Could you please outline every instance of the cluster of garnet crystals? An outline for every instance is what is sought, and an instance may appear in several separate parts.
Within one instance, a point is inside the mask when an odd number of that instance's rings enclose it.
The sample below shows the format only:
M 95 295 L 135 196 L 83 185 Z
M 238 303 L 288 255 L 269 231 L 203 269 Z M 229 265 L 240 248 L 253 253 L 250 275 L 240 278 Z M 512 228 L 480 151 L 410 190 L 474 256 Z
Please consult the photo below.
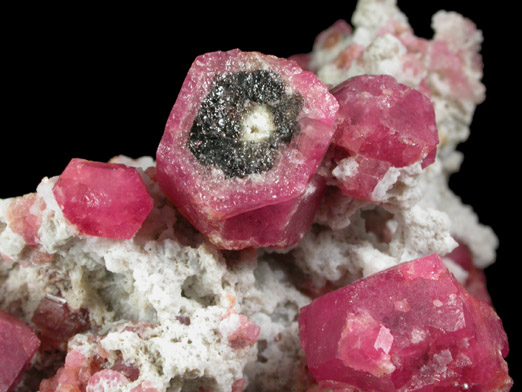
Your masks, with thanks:
M 226 52 L 213 52 L 198 57 L 190 69 L 166 124 L 166 128 L 157 151 L 157 182 L 165 194 L 185 217 L 219 249 L 236 250 L 252 247 L 288 248 L 297 244 L 311 225 L 326 185 L 326 179 L 317 172 L 329 149 L 335 149 L 335 160 L 353 160 L 351 175 L 337 176 L 336 185 L 349 197 L 372 201 L 373 189 L 391 167 L 399 168 L 419 163 L 424 167 L 434 162 L 438 138 L 433 107 L 428 97 L 386 75 L 364 75 L 352 78 L 329 90 L 313 73 L 302 69 L 293 61 L 236 49 Z M 53 189 L 55 197 L 66 218 L 81 234 L 119 239 L 132 239 L 153 207 L 151 199 L 137 169 L 118 164 L 73 159 L 59 178 Z
M 416 164 L 424 168 L 434 161 L 438 137 L 433 107 L 428 97 L 386 75 L 360 75 L 329 89 L 311 72 L 304 70 L 294 61 L 237 49 L 200 55 L 190 68 L 169 118 L 157 152 L 157 183 L 181 214 L 217 248 L 235 250 L 254 247 L 288 248 L 297 244 L 311 225 L 326 186 L 326 180 L 319 169 L 329 151 L 334 150 L 336 162 L 344 161 L 345 175 L 335 176 L 336 186 L 349 197 L 370 201 L 376 186 L 390 168 L 400 168 Z M 352 391 L 472 390 L 477 391 L 509 390 L 511 383 L 504 358 L 508 351 L 507 339 L 499 319 L 490 305 L 470 294 L 448 271 L 439 256 L 431 255 L 384 271 L 319 297 L 302 309 L 299 318 L 299 330 L 308 370 L 319 388 Z M 55 198 L 65 217 L 82 235 L 129 240 L 136 234 L 153 207 L 153 203 L 138 169 L 116 164 L 73 159 L 54 185 Z M 12 352 L 14 360 L 0 370 L 0 389 L 14 385 L 40 344 L 32 331 L 12 317 L 0 312 L 0 352 Z

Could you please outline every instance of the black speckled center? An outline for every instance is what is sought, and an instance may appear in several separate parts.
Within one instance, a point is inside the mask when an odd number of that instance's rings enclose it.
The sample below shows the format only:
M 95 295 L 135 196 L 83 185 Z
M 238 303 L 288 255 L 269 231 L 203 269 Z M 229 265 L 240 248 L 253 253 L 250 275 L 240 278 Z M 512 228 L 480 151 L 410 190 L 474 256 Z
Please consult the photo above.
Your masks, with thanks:
M 219 74 L 215 76 L 211 90 L 203 100 L 199 111 L 194 120 L 186 146 L 204 166 L 212 165 L 222 170 L 227 177 L 237 177 L 242 178 L 250 174 L 266 172 L 273 167 L 277 150 L 282 146 L 289 143 L 298 130 L 297 118 L 303 106 L 303 97 L 298 93 L 287 93 L 283 82 L 278 74 L 269 70 L 257 70 Z M 272 126 L 264 136 L 251 140 L 244 135 L 244 125 L 247 118 L 260 108 Z

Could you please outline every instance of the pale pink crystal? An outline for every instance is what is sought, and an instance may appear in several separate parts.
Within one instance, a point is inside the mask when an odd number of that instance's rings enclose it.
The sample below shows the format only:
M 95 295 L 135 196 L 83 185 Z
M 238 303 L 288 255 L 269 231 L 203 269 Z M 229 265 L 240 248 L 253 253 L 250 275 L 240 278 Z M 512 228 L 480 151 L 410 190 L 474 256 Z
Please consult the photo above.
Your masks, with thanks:
M 333 142 L 337 149 L 336 153 L 337 159 L 349 159 L 351 167 L 348 173 L 338 177 L 338 185 L 345 195 L 364 200 L 372 200 L 372 192 L 391 167 L 400 168 L 421 162 L 423 168 L 434 162 L 438 137 L 433 106 L 428 98 L 416 90 L 399 83 L 390 75 L 361 75 L 347 80 L 331 90 L 339 103 L 338 126 Z
M 102 337 L 91 333 L 86 333 L 81 337 L 91 344 L 97 344 L 96 350 L 87 354 L 76 348 L 69 351 L 66 356 L 64 366 L 59 369 L 53 377 L 43 380 L 40 384 L 40 392 L 107 392 L 115 390 L 120 390 L 123 386 L 139 379 L 140 375 L 140 369 L 136 364 L 125 361 L 121 355 L 109 368 L 108 358 L 115 358 L 101 346 L 100 342 Z M 132 388 L 130 392 L 159 392 L 149 381 L 144 381 Z M 133 326 L 126 327 L 122 330 L 130 330 L 138 333 L 142 332 L 148 323 L 144 323 Z
M 437 75 L 437 80 L 445 86 L 443 93 L 451 95 L 455 99 L 470 101 L 478 104 L 484 100 L 484 88 L 480 80 L 483 66 L 481 53 L 479 53 L 482 34 L 472 21 L 454 12 L 442 12 L 435 15 L 433 19 L 433 26 L 435 34 L 426 57 L 428 71 L 431 78 Z
M 343 40 L 352 35 L 353 30 L 351 26 L 343 19 L 339 19 L 333 23 L 330 27 L 318 34 L 314 42 L 314 50 L 328 49 L 333 47 L 339 44 Z
M 242 349 L 251 346 L 257 342 L 259 335 L 260 331 L 260 327 L 248 319 L 245 315 L 239 314 L 239 325 L 237 329 L 228 334 L 227 338 L 231 347 L 235 349 Z
M 394 391 L 434 390 L 455 391 L 466 389 L 477 391 L 508 391 L 512 384 L 504 358 L 508 353 L 508 342 L 500 320 L 492 308 L 468 293 L 446 268 L 441 258 L 435 254 L 388 269 L 318 298 L 300 311 L 299 322 L 301 344 L 305 352 L 308 369 L 320 386 L 333 389 L 352 388 L 363 390 Z
M 351 66 L 360 56 L 364 50 L 364 46 L 353 43 L 341 51 L 334 61 L 334 64 L 341 69 L 348 70 Z
M 119 239 L 131 239 L 139 229 L 153 207 L 153 202 L 137 169 L 120 164 L 89 161 L 75 158 L 68 165 L 52 189 L 57 202 L 67 220 L 78 228 L 81 233 L 87 235 Z
M 90 377 L 86 387 L 86 392 L 109 392 L 119 390 L 124 385 L 129 383 L 129 380 L 121 373 L 117 371 L 109 369 L 104 369 L 97 372 Z
M 8 256 L 2 253 L 0 253 L 0 257 L 3 258 L 1 259 L 7 262 L 14 262 L 15 260 Z
M 91 376 L 100 371 L 105 360 L 99 356 L 87 357 L 78 350 L 71 350 L 66 356 L 64 366 L 59 369 L 53 377 L 41 381 L 40 386 L 40 392 L 59 392 L 63 391 L 72 392 L 85 392 L 88 383 Z
M 232 386 L 232 392 L 243 392 L 246 386 L 246 380 L 243 378 L 242 378 L 235 381 Z
M 45 202 L 35 193 L 31 193 L 23 196 L 14 198 L 7 210 L 7 220 L 12 231 L 22 236 L 26 244 L 33 246 L 38 245 L 39 241 L 39 231 L 41 224 L 41 213 L 45 206 Z
M 39 350 L 40 342 L 31 328 L 17 318 L 7 313 L 0 309 L 0 391 L 12 391 L 19 382 L 24 372 L 29 365 L 34 355 Z
M 327 51 L 343 45 L 346 40 L 352 35 L 353 31 L 352 27 L 343 19 L 340 19 L 336 21 L 329 27 L 317 35 L 314 41 L 313 52 Z M 355 44 L 350 44 L 349 46 L 342 50 L 334 60 L 335 65 L 343 69 L 348 69 L 351 64 L 363 51 L 365 47 Z M 307 68 L 315 72 L 319 71 L 318 70 L 316 65 L 310 59 L 307 64 Z M 295 55 L 298 56 L 302 56 L 303 57 L 310 54 Z
M 63 391 L 72 392 L 84 392 L 84 390 L 80 389 L 80 384 L 78 380 L 78 375 L 76 371 L 71 368 L 67 367 L 63 367 L 59 369 L 54 377 L 49 379 L 45 379 L 40 383 L 39 392 L 59 392 Z

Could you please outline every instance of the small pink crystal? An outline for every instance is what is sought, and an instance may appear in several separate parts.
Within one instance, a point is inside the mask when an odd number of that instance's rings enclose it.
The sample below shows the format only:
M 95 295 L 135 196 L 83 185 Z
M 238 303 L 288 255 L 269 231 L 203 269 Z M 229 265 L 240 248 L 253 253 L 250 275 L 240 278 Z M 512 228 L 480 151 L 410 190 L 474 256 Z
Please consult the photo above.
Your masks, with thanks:
M 92 376 L 102 369 L 102 364 L 106 361 L 98 356 L 92 357 L 87 357 L 78 350 L 72 350 L 66 355 L 64 366 L 59 369 L 53 377 L 41 381 L 39 391 L 42 392 L 60 392 L 64 391 L 71 392 L 85 392 L 88 383 Z M 92 335 L 88 335 L 89 339 Z
M 449 254 L 445 256 L 456 263 L 468 273 L 466 280 L 462 285 L 472 294 L 492 306 L 492 300 L 487 288 L 486 276 L 483 270 L 474 266 L 472 253 L 469 248 L 464 242 L 457 240 L 458 246 Z
M 434 162 L 438 137 L 433 106 L 428 98 L 416 90 L 399 83 L 390 75 L 361 75 L 347 80 L 331 90 L 340 104 L 337 129 L 333 142 L 337 149 L 337 153 L 344 152 L 344 175 L 339 176 L 338 185 L 345 194 L 352 197 L 371 201 L 373 191 L 390 167 L 401 168 L 421 161 L 423 168 Z
M 232 386 L 232 392 L 243 392 L 246 386 L 246 380 L 243 378 L 242 378 L 235 381 Z
M 237 328 L 230 332 L 227 336 L 228 341 L 231 347 L 235 349 L 242 349 L 251 346 L 257 342 L 259 335 L 260 331 L 260 327 L 251 321 L 244 315 L 240 314 L 232 313 L 231 316 L 236 316 L 239 318 L 238 323 L 239 324 Z
M 29 365 L 34 355 L 39 350 L 40 342 L 31 328 L 15 317 L 7 313 L 0 309 L 0 392 L 13 391 L 15 387 L 19 382 L 24 372 Z
M 476 391 L 508 391 L 512 384 L 504 358 L 508 353 L 508 342 L 500 320 L 492 308 L 468 293 L 446 268 L 441 258 L 436 255 L 430 255 L 383 271 L 315 299 L 311 304 L 302 308 L 298 319 L 300 332 L 301 345 L 305 352 L 309 371 L 320 385 L 324 387 L 386 391 L 442 390 L 447 391 L 471 390 Z
M 63 391 L 72 392 L 85 392 L 80 389 L 80 384 L 78 380 L 78 375 L 76 371 L 71 368 L 63 367 L 59 369 L 54 377 L 50 379 L 45 379 L 40 383 L 39 392 L 59 392 Z
M 454 12 L 440 12 L 435 15 L 432 24 L 435 32 L 434 39 L 430 42 L 429 51 L 425 57 L 429 73 L 436 76 L 438 81 L 444 86 L 438 84 L 438 88 L 445 94 L 451 95 L 455 99 L 481 103 L 484 99 L 484 88 L 481 82 L 483 64 L 480 52 L 480 45 L 482 41 L 482 34 L 472 21 Z
M 343 19 L 339 19 L 333 23 L 330 27 L 318 34 L 314 42 L 314 50 L 329 49 L 339 44 L 343 40 L 352 35 L 353 30 L 351 26 Z
M 7 210 L 7 219 L 12 230 L 14 232 L 22 236 L 26 244 L 33 246 L 38 245 L 39 241 L 39 234 L 38 234 L 41 224 L 41 212 L 45 207 L 45 202 L 35 193 L 31 193 L 23 196 L 14 198 Z
M 306 193 L 329 146 L 335 129 L 334 121 L 338 106 L 336 100 L 314 74 L 303 70 L 293 61 L 255 52 L 243 52 L 236 50 L 208 53 L 197 58 L 188 73 L 169 118 L 157 152 L 157 179 L 160 187 L 186 218 L 215 245 L 224 249 L 242 249 L 250 246 L 281 247 L 292 246 L 300 239 L 311 223 L 308 218 L 290 228 L 285 224 L 293 219 L 297 210 L 303 211 L 302 201 L 310 211 L 305 216 L 310 216 L 318 203 Z M 255 221 L 266 221 L 267 215 L 276 222 L 269 234 L 265 229 L 255 230 Z
M 131 239 L 139 229 L 153 207 L 153 202 L 141 177 L 135 168 L 120 164 L 89 161 L 75 158 L 69 164 L 60 176 L 53 189 L 54 195 L 67 220 L 78 228 L 82 234 L 117 239 Z
M 119 390 L 121 390 L 123 385 L 128 384 L 130 381 L 121 373 L 117 371 L 109 369 L 104 369 L 97 372 L 90 377 L 86 387 L 86 392 L 109 392 Z
M 289 58 L 297 62 L 303 69 L 311 71 L 315 73 L 319 70 L 319 64 L 314 62 L 314 53 L 320 53 L 325 50 L 330 55 L 335 52 L 340 51 L 332 61 L 336 66 L 342 69 L 347 70 L 350 66 L 359 56 L 365 50 L 364 46 L 355 43 L 351 43 L 345 47 L 346 42 L 353 32 L 352 28 L 344 19 L 339 19 L 326 29 L 319 33 L 315 38 L 312 53 L 304 53 L 292 55 Z
M 355 44 L 357 43 L 353 43 L 344 49 L 339 53 L 339 54 L 334 61 L 334 64 L 341 69 L 348 70 L 351 66 L 360 56 L 364 51 L 365 48 L 361 45 Z

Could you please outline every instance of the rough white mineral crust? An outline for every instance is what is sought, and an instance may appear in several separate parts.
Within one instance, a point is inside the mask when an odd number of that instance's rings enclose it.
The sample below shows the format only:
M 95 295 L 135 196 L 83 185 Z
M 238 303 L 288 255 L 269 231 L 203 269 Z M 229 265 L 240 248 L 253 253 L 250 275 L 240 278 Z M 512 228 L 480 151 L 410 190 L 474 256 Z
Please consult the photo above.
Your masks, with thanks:
M 45 203 L 45 210 L 33 212 L 41 217 L 38 246 L 30 246 L 9 226 L 8 209 L 15 199 L 0 200 L 0 308 L 9 310 L 30 325 L 33 313 L 46 295 L 60 296 L 73 309 L 88 309 L 93 330 L 76 336 L 69 342 L 69 351 L 78 350 L 88 357 L 105 349 L 108 368 L 119 358 L 139 368 L 139 377 L 120 389 L 128 392 L 145 381 L 158 391 L 230 391 L 245 382 L 247 391 L 299 391 L 301 360 L 297 323 L 298 310 L 324 289 L 337 287 L 405 261 L 435 253 L 445 256 L 456 246 L 455 237 L 463 240 L 471 249 L 475 265 L 481 269 L 494 262 L 497 239 L 490 228 L 480 224 L 471 208 L 462 204 L 448 187 L 448 176 L 458 169 L 461 158 L 454 147 L 467 138 L 474 108 L 485 96 L 480 73 L 471 61 L 481 42 L 481 34 L 458 14 L 439 12 L 433 17 L 434 39 L 447 40 L 465 49 L 465 72 L 473 82 L 469 95 L 457 96 L 443 77 L 420 66 L 421 73 L 405 72 L 405 62 L 413 60 L 403 42 L 410 29 L 406 18 L 392 1 L 360 0 L 353 18 L 354 33 L 330 48 L 313 48 L 311 64 L 324 83 L 334 85 L 352 76 L 367 73 L 389 73 L 401 82 L 417 88 L 422 80 L 427 80 L 435 110 L 441 142 L 436 162 L 425 170 L 415 167 L 392 170 L 375 190 L 379 203 L 362 202 L 334 192 L 327 195 L 311 229 L 299 245 L 287 251 L 262 250 L 222 253 L 211 246 L 180 217 L 151 178 L 155 162 L 149 156 L 134 160 L 120 155 L 112 161 L 138 167 L 154 200 L 154 209 L 136 236 L 130 240 L 113 240 L 80 235 L 64 218 L 53 196 L 52 187 L 57 178 L 43 178 L 36 193 Z M 229 338 L 241 325 L 241 314 L 261 328 L 256 344 L 236 347 Z M 340 68 L 335 60 L 346 47 L 359 44 L 365 51 L 349 68 Z M 402 42 L 395 33 L 382 34 L 380 29 L 391 24 L 404 33 Z M 36 369 L 46 368 L 50 359 L 37 355 L 32 363 Z M 351 162 L 337 168 L 336 176 L 350 176 Z M 466 272 L 448 260 L 448 265 L 462 282 Z M 429 61 L 430 54 L 417 53 L 412 56 L 423 64 Z M 39 262 L 41 254 L 49 256 L 51 262 Z

